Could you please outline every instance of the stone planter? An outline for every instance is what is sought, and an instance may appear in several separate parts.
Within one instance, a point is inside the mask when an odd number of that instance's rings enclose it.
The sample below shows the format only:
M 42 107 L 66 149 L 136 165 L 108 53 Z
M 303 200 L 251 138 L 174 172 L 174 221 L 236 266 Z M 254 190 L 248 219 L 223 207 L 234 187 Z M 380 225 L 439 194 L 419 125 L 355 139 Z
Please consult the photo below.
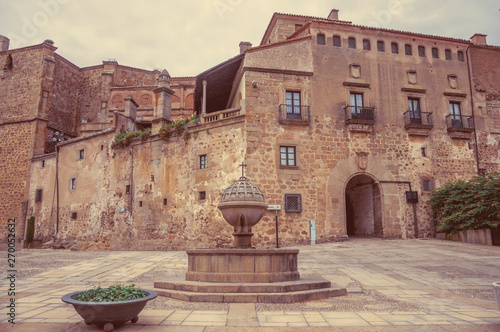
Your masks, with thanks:
M 500 282 L 497 282 L 492 284 L 493 285 L 493 289 L 496 299 L 499 308 L 500 310 Z
M 147 296 L 142 298 L 133 300 L 113 302 L 93 302 L 79 301 L 76 299 L 78 295 L 85 291 L 79 291 L 67 294 L 62 297 L 62 301 L 73 305 L 78 314 L 82 317 L 86 325 L 94 324 L 104 328 L 105 331 L 112 331 L 116 327 L 124 324 L 130 320 L 133 324 L 138 321 L 138 315 L 142 310 L 148 301 L 157 297 L 157 293 L 155 291 L 143 289 L 143 291 L 147 293 Z

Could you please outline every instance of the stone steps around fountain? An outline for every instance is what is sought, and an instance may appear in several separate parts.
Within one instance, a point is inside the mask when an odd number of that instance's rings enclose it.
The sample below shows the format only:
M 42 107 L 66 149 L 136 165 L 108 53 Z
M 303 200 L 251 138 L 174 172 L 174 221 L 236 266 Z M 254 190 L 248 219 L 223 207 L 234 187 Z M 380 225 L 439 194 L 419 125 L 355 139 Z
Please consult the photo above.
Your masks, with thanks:
M 281 293 L 205 293 L 191 292 L 175 290 L 171 290 L 155 288 L 154 290 L 158 293 L 158 295 L 189 302 L 206 302 L 229 303 L 290 303 L 317 300 L 346 295 L 346 288 L 334 288 L 318 289 Z
M 327 288 L 331 287 L 331 282 L 321 278 L 304 278 L 294 281 L 259 283 L 223 283 L 209 282 L 189 281 L 178 278 L 163 282 L 154 282 L 154 288 L 185 291 L 189 292 L 210 293 L 278 293 Z
M 331 282 L 321 278 L 306 278 L 297 281 L 266 283 L 221 283 L 201 282 L 180 280 L 171 280 L 164 282 L 155 282 L 154 289 L 159 295 L 189 302 L 207 302 L 230 303 L 290 303 L 322 299 L 333 297 L 346 295 L 346 289 L 331 285 Z

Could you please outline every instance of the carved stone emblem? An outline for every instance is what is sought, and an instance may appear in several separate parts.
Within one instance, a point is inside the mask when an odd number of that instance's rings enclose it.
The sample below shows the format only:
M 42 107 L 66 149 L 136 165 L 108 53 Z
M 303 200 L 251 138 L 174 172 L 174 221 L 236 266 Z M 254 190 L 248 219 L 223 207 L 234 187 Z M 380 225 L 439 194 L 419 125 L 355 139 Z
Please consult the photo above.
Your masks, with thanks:
M 366 170 L 368 163 L 368 153 L 366 152 L 358 152 L 357 155 L 357 164 L 359 169 L 364 171 L 365 170 Z
M 408 82 L 411 84 L 417 84 L 417 72 L 414 70 L 410 70 L 407 72 L 408 78 Z
M 457 89 L 457 76 L 455 75 L 448 75 L 448 80 L 450 88 L 455 89 Z
M 360 65 L 356 63 L 352 64 L 350 64 L 350 73 L 352 78 L 360 78 Z

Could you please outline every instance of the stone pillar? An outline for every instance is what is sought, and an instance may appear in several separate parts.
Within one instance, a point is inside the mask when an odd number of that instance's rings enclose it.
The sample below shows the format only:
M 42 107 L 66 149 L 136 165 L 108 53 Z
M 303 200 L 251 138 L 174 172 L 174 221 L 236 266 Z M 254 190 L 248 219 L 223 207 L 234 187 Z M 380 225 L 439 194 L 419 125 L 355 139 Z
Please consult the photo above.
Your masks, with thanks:
M 134 121 L 135 123 L 137 113 L 137 109 L 138 105 L 131 96 L 124 98 L 125 104 L 124 115 L 128 117 Z
M 9 38 L 8 38 L 4 36 L 0 35 L 0 52 L 7 51 L 9 50 L 9 46 L 10 42 Z
M 97 122 L 108 122 L 108 110 L 107 106 L 102 108 L 102 102 L 105 101 L 109 102 L 111 95 L 111 88 L 114 84 L 114 78 L 116 70 L 118 63 L 115 61 L 108 60 L 110 61 L 103 61 L 103 70 L 101 73 L 101 84 L 99 94 L 99 98 L 101 102 L 101 105 L 99 113 L 97 117 Z
M 170 76 L 167 70 L 163 70 L 159 77 L 158 82 L 158 88 L 153 90 L 155 94 L 156 98 L 156 106 L 154 112 L 154 118 L 152 121 L 152 133 L 155 134 L 159 133 L 160 128 L 171 121 L 172 96 L 176 93 L 170 89 Z
M 206 93 L 207 81 L 205 80 L 203 80 L 203 88 L 202 105 L 202 115 L 205 115 L 206 113 Z

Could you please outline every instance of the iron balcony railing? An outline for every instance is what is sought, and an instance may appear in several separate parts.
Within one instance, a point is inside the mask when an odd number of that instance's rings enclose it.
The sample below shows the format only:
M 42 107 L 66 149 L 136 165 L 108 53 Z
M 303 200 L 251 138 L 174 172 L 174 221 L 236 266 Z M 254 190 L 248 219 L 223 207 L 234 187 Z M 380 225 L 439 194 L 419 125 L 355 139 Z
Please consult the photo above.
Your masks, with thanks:
M 344 107 L 346 123 L 354 123 L 373 124 L 375 121 L 374 107 L 363 107 L 351 106 L 349 105 Z
M 408 111 L 404 113 L 405 128 L 406 127 L 413 127 L 432 128 L 433 126 L 433 120 L 432 113 L 428 112 L 424 112 L 412 111 L 408 110 Z
M 459 115 L 455 115 L 451 114 L 447 116 L 446 117 L 446 121 L 447 127 L 449 131 L 472 131 L 474 128 L 474 120 L 472 116 Z
M 282 103 L 279 107 L 279 121 L 285 120 L 310 122 L 310 107 L 305 105 L 295 106 L 287 105 Z

